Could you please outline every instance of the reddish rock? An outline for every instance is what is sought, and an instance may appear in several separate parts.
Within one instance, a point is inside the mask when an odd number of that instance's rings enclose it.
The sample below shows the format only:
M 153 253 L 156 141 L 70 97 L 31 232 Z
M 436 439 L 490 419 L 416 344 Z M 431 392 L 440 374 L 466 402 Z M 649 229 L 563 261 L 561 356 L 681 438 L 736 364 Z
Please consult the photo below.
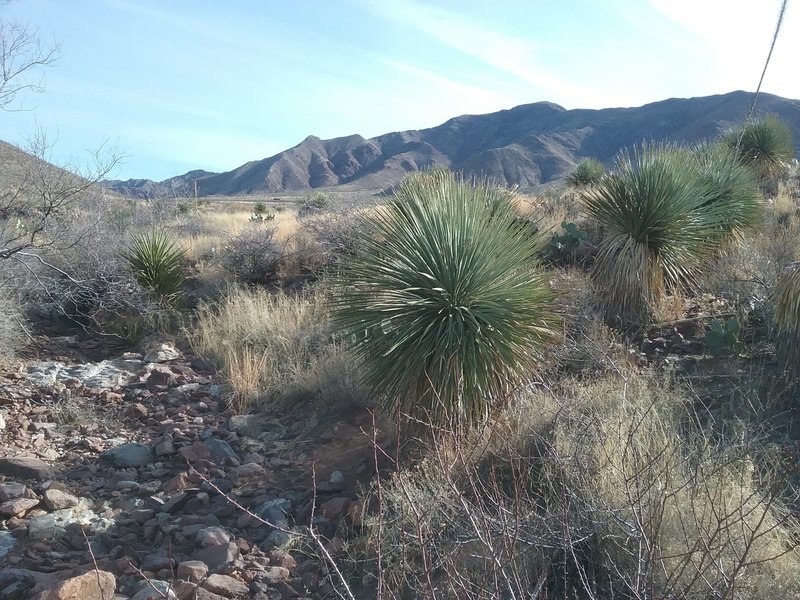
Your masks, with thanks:
M 57 489 L 49 489 L 43 493 L 43 503 L 48 510 L 57 510 L 74 507 L 79 503 L 79 499 L 72 495 Z
M 182 447 L 179 451 L 179 453 L 186 461 L 193 462 L 200 460 L 206 460 L 210 459 L 211 455 L 209 448 L 206 444 L 200 443 L 195 443 L 188 446 Z
M 228 598 L 246 597 L 249 592 L 248 586 L 238 579 L 225 575 L 214 574 L 210 576 L 203 582 L 202 587 L 211 592 L 222 596 Z
M 297 565 L 296 560 L 288 553 L 279 549 L 272 549 L 268 551 L 267 556 L 272 566 L 279 566 L 291 571 L 295 569 Z
M 351 498 L 341 497 L 337 497 L 323 503 L 320 508 L 323 516 L 333 521 L 340 519 L 350 506 L 351 502 Z
M 208 573 L 208 566 L 201 561 L 193 560 L 181 562 L 178 566 L 176 573 L 178 578 L 184 580 L 192 582 L 200 582 Z
M 12 500 L 7 501 L 0 504 L 0 515 L 7 517 L 22 517 L 26 512 L 39 504 L 38 499 L 21 498 L 17 498 Z
M 52 590 L 49 595 L 45 596 L 46 600 L 108 600 L 113 596 L 116 588 L 116 580 L 113 574 L 106 571 L 93 571 L 63 581 Z
M 189 487 L 190 483 L 188 473 L 184 472 L 181 472 L 165 482 L 162 487 L 163 491 L 170 493 L 181 491 Z

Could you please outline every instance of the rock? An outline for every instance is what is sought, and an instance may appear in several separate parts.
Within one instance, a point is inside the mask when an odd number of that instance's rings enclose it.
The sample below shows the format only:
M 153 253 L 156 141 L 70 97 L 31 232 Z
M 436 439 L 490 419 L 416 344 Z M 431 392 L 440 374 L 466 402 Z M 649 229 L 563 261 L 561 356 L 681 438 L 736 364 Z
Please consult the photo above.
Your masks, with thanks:
M 330 488 L 331 492 L 342 492 L 345 488 L 345 478 L 343 473 L 338 470 L 334 470 L 331 474 L 328 481 Z
M 59 510 L 73 507 L 78 505 L 79 501 L 76 497 L 68 493 L 55 489 L 47 489 L 43 495 L 43 503 L 48 510 Z
M 178 452 L 186 461 L 191 462 L 210 459 L 211 455 L 209 447 L 204 443 L 197 442 L 187 446 L 182 447 Z
M 46 596 L 47 600 L 107 600 L 112 597 L 116 588 L 116 579 L 112 573 L 100 570 L 92 570 L 78 576 L 63 581 Z
M 290 573 L 287 568 L 279 566 L 270 566 L 265 568 L 265 570 L 259 576 L 260 580 L 272 585 L 287 581 L 290 577 Z
M 211 456 L 217 463 L 222 463 L 227 459 L 238 461 L 238 457 L 235 452 L 228 443 L 223 440 L 211 437 L 204 442 L 208 448 Z
M 208 573 L 208 567 L 204 562 L 195 560 L 185 561 L 178 564 L 176 575 L 180 579 L 192 582 L 198 582 L 204 578 Z
M 0 474 L 8 476 L 42 481 L 55 478 L 56 474 L 55 470 L 49 465 L 43 461 L 37 458 L 17 456 L 19 457 L 0 458 Z
M 246 434 L 256 433 L 260 419 L 257 415 L 246 414 L 244 415 L 234 415 L 229 418 L 228 425 L 229 430 L 237 433 Z
M 154 368 L 147 377 L 146 382 L 148 389 L 153 390 L 160 386 L 171 386 L 177 384 L 177 375 L 168 367 L 159 365 Z
M 338 497 L 327 501 L 320 506 L 320 509 L 323 516 L 331 521 L 335 521 L 341 518 L 341 517 L 349 507 L 351 502 L 350 498 L 342 497 Z
M 215 593 L 227 598 L 234 598 L 248 595 L 249 589 L 247 585 L 235 578 L 225 575 L 214 574 L 209 576 L 203 583 L 202 587 L 210 592 Z
M 167 493 L 174 493 L 180 491 L 182 491 L 190 486 L 189 474 L 185 472 L 180 472 L 163 484 L 162 489 Z
M 171 343 L 162 343 L 155 347 L 145 354 L 144 359 L 145 363 L 162 363 L 176 360 L 180 360 L 183 358 L 183 354 Z
M 193 559 L 201 561 L 208 565 L 210 571 L 215 571 L 227 564 L 236 560 L 239 556 L 240 552 L 237 544 L 230 542 L 229 543 L 206 547 L 193 553 Z
M 152 448 L 138 443 L 126 443 L 115 447 L 103 453 L 102 457 L 111 461 L 116 467 L 135 467 L 144 466 L 153 463 L 155 459 L 155 454 Z
M 165 581 L 151 580 L 143 582 L 141 587 L 134 596 L 131 597 L 130 600 L 177 600 L 177 597 L 171 587 L 170 583 Z
M 268 478 L 268 472 L 260 465 L 254 462 L 250 462 L 240 466 L 235 469 L 233 474 L 234 478 L 240 485 L 245 482 L 250 481 L 262 481 Z
M 272 566 L 279 566 L 291 571 L 295 569 L 297 565 L 296 560 L 288 553 L 282 550 L 276 549 L 272 549 L 267 552 L 267 556 Z
M 18 498 L 15 499 L 6 501 L 0 504 L 0 516 L 5 517 L 21 517 L 29 510 L 39 504 L 38 499 Z
M 136 378 L 135 371 L 141 367 L 140 361 L 122 359 L 106 360 L 97 363 L 89 362 L 76 365 L 69 365 L 59 362 L 50 361 L 30 363 L 26 370 L 26 377 L 30 380 L 45 386 L 52 386 L 57 383 L 64 384 L 69 383 L 72 388 L 77 388 L 81 387 L 112 390 L 133 382 Z
M 137 419 L 142 419 L 148 415 L 148 411 L 147 407 L 140 403 L 135 403 L 130 405 L 126 411 L 127 415 L 132 418 Z
M 173 559 L 162 552 L 153 552 L 144 556 L 141 565 L 142 570 L 148 571 L 157 572 L 163 569 L 171 569 L 174 565 L 174 559 Z
M 17 498 L 34 498 L 37 496 L 28 487 L 23 484 L 15 482 L 8 482 L 0 484 L 0 502 L 5 502 L 5 501 Z
M 233 536 L 223 528 L 217 526 L 204 528 L 198 531 L 195 537 L 196 543 L 202 547 L 212 546 L 226 544 L 231 541 Z

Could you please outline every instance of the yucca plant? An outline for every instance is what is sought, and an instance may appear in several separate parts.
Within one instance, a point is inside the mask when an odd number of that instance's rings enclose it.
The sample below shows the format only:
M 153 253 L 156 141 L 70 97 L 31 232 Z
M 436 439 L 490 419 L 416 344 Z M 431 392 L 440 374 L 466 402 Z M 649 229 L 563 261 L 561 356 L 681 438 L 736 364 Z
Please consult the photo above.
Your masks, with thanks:
M 738 188 L 746 182 L 741 170 L 721 153 L 709 152 L 703 158 L 683 148 L 661 145 L 645 145 L 621 156 L 615 172 L 603 179 L 600 185 L 586 193 L 584 200 L 588 215 L 604 225 L 608 233 L 603 243 L 592 274 L 610 321 L 626 326 L 643 324 L 668 287 L 674 289 L 691 285 L 705 258 L 715 253 L 731 235 L 754 222 L 758 204 L 749 187 Z
M 697 208 L 711 214 L 709 221 L 718 221 L 720 225 L 719 236 L 722 243 L 740 236 L 742 232 L 760 223 L 764 205 L 755 174 L 738 160 L 734 152 L 727 145 L 717 143 L 697 147 L 693 152 L 696 159 L 696 167 L 705 200 Z
M 385 398 L 391 410 L 437 426 L 465 426 L 486 419 L 494 406 L 507 400 L 515 387 L 528 377 L 545 341 L 554 333 L 553 297 L 544 275 L 533 259 L 540 242 L 515 222 L 508 191 L 482 183 L 472 184 L 451 174 L 436 173 L 408 178 L 397 190 L 388 205 L 370 217 L 364 230 L 374 233 L 361 239 L 354 257 L 334 276 L 333 320 L 363 362 L 366 382 Z
M 774 294 L 775 312 L 775 321 L 777 333 L 776 353 L 780 363 L 786 368 L 791 376 L 796 377 L 800 370 L 800 263 L 795 263 L 781 275 L 775 286 Z
M 605 169 L 601 163 L 594 159 L 588 158 L 580 161 L 574 170 L 567 175 L 565 182 L 567 186 L 578 189 L 592 187 L 600 183 L 605 173 Z
M 183 262 L 184 251 L 165 231 L 154 230 L 140 234 L 134 238 L 129 247 L 122 255 L 138 283 L 148 290 L 155 299 L 175 307 L 180 303 L 184 281 Z
M 761 119 L 747 123 L 737 130 L 729 132 L 724 139 L 728 146 L 733 149 L 742 163 L 751 167 L 762 183 L 773 180 L 785 172 L 794 158 L 795 152 L 791 131 L 787 125 L 774 116 L 768 116 Z

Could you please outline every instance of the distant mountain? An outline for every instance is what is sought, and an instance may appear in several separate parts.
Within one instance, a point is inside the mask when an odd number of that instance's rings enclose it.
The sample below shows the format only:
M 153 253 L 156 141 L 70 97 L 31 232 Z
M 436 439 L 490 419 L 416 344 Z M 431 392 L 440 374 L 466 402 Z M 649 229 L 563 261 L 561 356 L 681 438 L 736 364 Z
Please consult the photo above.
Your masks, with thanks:
M 224 174 L 195 171 L 157 183 L 148 180 L 110 181 L 107 186 L 123 193 L 135 196 L 193 194 L 195 181 L 199 196 L 220 195 L 273 194 L 339 186 L 343 189 L 378 190 L 394 185 L 408 172 L 435 167 L 446 167 L 470 176 L 486 177 L 501 184 L 530 189 L 563 178 L 583 157 L 592 157 L 608 164 L 621 149 L 648 140 L 694 143 L 713 137 L 743 121 L 752 101 L 752 93 L 738 91 L 727 94 L 686 99 L 670 99 L 633 108 L 581 109 L 569 110 L 548 102 L 529 104 L 489 114 L 459 116 L 433 128 L 390 133 L 369 139 L 356 135 L 325 140 L 310 136 L 294 147 L 262 160 L 252 161 Z M 793 129 L 796 141 L 800 141 L 800 101 L 761 93 L 758 102 L 758 114 L 775 114 Z

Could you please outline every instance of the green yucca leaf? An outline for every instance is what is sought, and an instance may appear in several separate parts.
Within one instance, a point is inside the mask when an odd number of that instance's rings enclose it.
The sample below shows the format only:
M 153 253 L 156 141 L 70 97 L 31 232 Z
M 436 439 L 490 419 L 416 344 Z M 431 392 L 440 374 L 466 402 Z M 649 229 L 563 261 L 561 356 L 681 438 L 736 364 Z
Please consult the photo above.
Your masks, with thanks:
M 163 231 L 155 230 L 141 234 L 135 238 L 123 255 L 138 283 L 150 291 L 155 298 L 174 306 L 179 303 L 184 283 L 183 260 L 184 251 Z
M 776 354 L 779 361 L 787 370 L 790 376 L 796 381 L 800 370 L 800 263 L 795 263 L 785 272 L 781 276 L 775 286 L 773 297 L 775 308 L 775 322 L 777 329 Z
M 742 163 L 751 167 L 761 181 L 774 179 L 783 173 L 794 157 L 795 151 L 790 128 L 784 123 L 774 116 L 768 116 L 761 119 L 747 123 L 737 130 L 730 132 L 723 138 L 727 145 L 736 152 L 739 159 Z
M 589 215 L 607 228 L 608 234 L 602 243 L 593 274 L 609 318 L 622 324 L 641 324 L 666 289 L 691 285 L 706 258 L 715 253 L 728 238 L 758 220 L 760 202 L 751 177 L 729 154 L 717 149 L 695 152 L 669 145 L 645 145 L 620 157 L 615 171 L 594 188 L 586 192 L 584 200 Z
M 578 188 L 582 188 L 591 187 L 599 184 L 605 174 L 605 169 L 601 163 L 594 159 L 589 158 L 581 160 L 574 170 L 565 177 L 565 182 L 569 187 Z
M 508 191 L 481 184 L 470 184 L 447 172 L 412 176 L 401 185 L 388 205 L 371 218 L 367 230 L 376 233 L 361 240 L 355 257 L 334 277 L 333 320 L 351 340 L 365 367 L 367 383 L 386 396 L 391 409 L 439 425 L 471 424 L 487 417 L 493 404 L 507 398 L 512 388 L 528 376 L 543 344 L 553 333 L 553 298 L 545 278 L 533 260 L 539 241 L 515 224 L 510 207 L 513 197 Z

